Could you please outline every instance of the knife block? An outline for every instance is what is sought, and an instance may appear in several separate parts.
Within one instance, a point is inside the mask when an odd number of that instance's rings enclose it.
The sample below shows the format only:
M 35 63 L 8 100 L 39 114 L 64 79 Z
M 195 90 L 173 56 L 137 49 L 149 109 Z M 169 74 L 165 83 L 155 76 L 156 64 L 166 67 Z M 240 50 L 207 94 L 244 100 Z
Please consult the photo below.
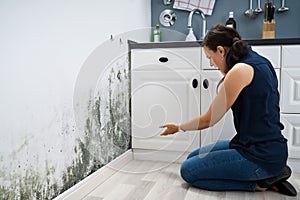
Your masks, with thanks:
M 266 21 L 264 21 L 263 24 L 263 28 L 262 39 L 274 39 L 275 37 L 275 20 L 270 21 L 272 22 Z

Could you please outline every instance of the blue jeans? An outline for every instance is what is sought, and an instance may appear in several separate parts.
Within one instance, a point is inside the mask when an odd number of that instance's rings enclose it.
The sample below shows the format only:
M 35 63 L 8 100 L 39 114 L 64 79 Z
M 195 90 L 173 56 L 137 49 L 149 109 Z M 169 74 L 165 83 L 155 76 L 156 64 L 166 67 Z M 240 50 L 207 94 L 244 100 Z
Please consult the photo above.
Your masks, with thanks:
M 182 178 L 188 183 L 196 187 L 207 190 L 220 191 L 228 191 L 232 190 L 239 191 L 255 191 L 257 179 L 259 180 L 275 176 L 275 174 L 269 173 L 256 164 L 243 157 L 237 150 L 229 148 L 229 141 L 223 141 L 200 148 L 192 152 L 184 162 L 182 165 L 180 170 Z

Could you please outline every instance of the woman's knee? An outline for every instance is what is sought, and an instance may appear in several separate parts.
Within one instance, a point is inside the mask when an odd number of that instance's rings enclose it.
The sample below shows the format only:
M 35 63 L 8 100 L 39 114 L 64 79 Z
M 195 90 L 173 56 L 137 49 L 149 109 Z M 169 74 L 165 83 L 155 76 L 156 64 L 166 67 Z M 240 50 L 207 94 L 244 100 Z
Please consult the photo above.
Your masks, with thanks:
M 219 142 L 213 143 L 202 147 L 195 150 L 188 155 L 187 159 L 189 159 L 195 156 L 203 154 L 207 154 L 214 151 L 225 150 L 229 149 L 229 147 L 230 141 L 221 141 Z
M 180 170 L 180 174 L 183 180 L 187 182 L 187 183 L 191 183 L 193 182 L 192 178 L 194 177 L 191 170 L 191 166 L 188 165 L 187 162 L 184 162 L 181 166 Z

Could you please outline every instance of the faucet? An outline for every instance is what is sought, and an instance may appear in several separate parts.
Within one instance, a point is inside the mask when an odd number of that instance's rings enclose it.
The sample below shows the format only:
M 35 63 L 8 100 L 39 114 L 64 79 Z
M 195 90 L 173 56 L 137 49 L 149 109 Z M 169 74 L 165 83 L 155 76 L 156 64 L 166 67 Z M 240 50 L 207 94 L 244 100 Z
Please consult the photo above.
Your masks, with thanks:
M 194 35 L 193 36 L 192 24 L 192 20 L 194 13 L 197 13 L 201 15 L 202 19 L 202 35 L 200 39 L 204 39 L 206 32 L 206 19 L 204 13 L 199 9 L 195 9 L 191 11 L 188 18 L 188 25 L 189 33 L 187 37 L 187 40 L 191 40 L 191 38 L 196 39 Z

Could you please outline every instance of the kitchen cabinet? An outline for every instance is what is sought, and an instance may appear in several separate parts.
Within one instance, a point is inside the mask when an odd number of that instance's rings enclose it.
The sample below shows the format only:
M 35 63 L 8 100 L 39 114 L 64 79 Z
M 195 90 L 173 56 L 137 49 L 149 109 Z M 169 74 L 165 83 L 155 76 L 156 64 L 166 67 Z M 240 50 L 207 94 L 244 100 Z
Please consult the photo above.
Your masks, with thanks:
M 159 136 L 163 129 L 159 129 L 159 125 L 169 122 L 179 123 L 200 115 L 200 63 L 201 47 L 193 48 L 139 49 L 131 49 L 131 106 L 132 128 L 132 147 L 136 153 L 139 150 L 148 150 L 147 155 L 153 153 L 153 157 L 158 152 L 189 152 L 200 146 L 200 131 L 194 131 L 185 133 L 183 132 L 165 137 Z
M 224 117 L 216 125 L 205 130 L 189 132 L 185 133 L 181 132 L 172 136 L 162 137 L 159 135 L 163 130 L 158 128 L 162 124 L 169 122 L 179 123 L 186 121 L 206 112 L 217 93 L 216 89 L 218 82 L 222 79 L 222 74 L 217 70 L 209 65 L 209 61 L 200 47 L 171 47 L 169 48 L 134 48 L 130 50 L 131 82 L 131 109 L 132 131 L 132 144 L 133 154 L 140 159 L 149 159 L 169 161 L 169 157 L 176 158 L 197 148 L 217 141 L 230 140 L 236 133 L 233 123 L 232 111 L 230 109 Z M 268 58 L 274 66 L 279 81 L 286 79 L 281 76 L 281 54 L 282 48 L 279 44 L 269 46 L 252 46 L 253 50 Z M 289 123 L 289 127 L 297 126 L 295 122 L 290 120 L 290 117 L 285 117 L 285 123 Z M 299 138 L 293 140 L 299 141 Z M 286 97 L 281 96 L 282 99 Z
M 281 120 L 285 127 L 283 131 L 284 135 L 288 139 L 289 151 L 289 158 L 296 159 L 300 159 L 300 65 L 298 59 L 300 52 L 300 45 L 286 45 L 282 47 L 282 65 L 281 88 Z

